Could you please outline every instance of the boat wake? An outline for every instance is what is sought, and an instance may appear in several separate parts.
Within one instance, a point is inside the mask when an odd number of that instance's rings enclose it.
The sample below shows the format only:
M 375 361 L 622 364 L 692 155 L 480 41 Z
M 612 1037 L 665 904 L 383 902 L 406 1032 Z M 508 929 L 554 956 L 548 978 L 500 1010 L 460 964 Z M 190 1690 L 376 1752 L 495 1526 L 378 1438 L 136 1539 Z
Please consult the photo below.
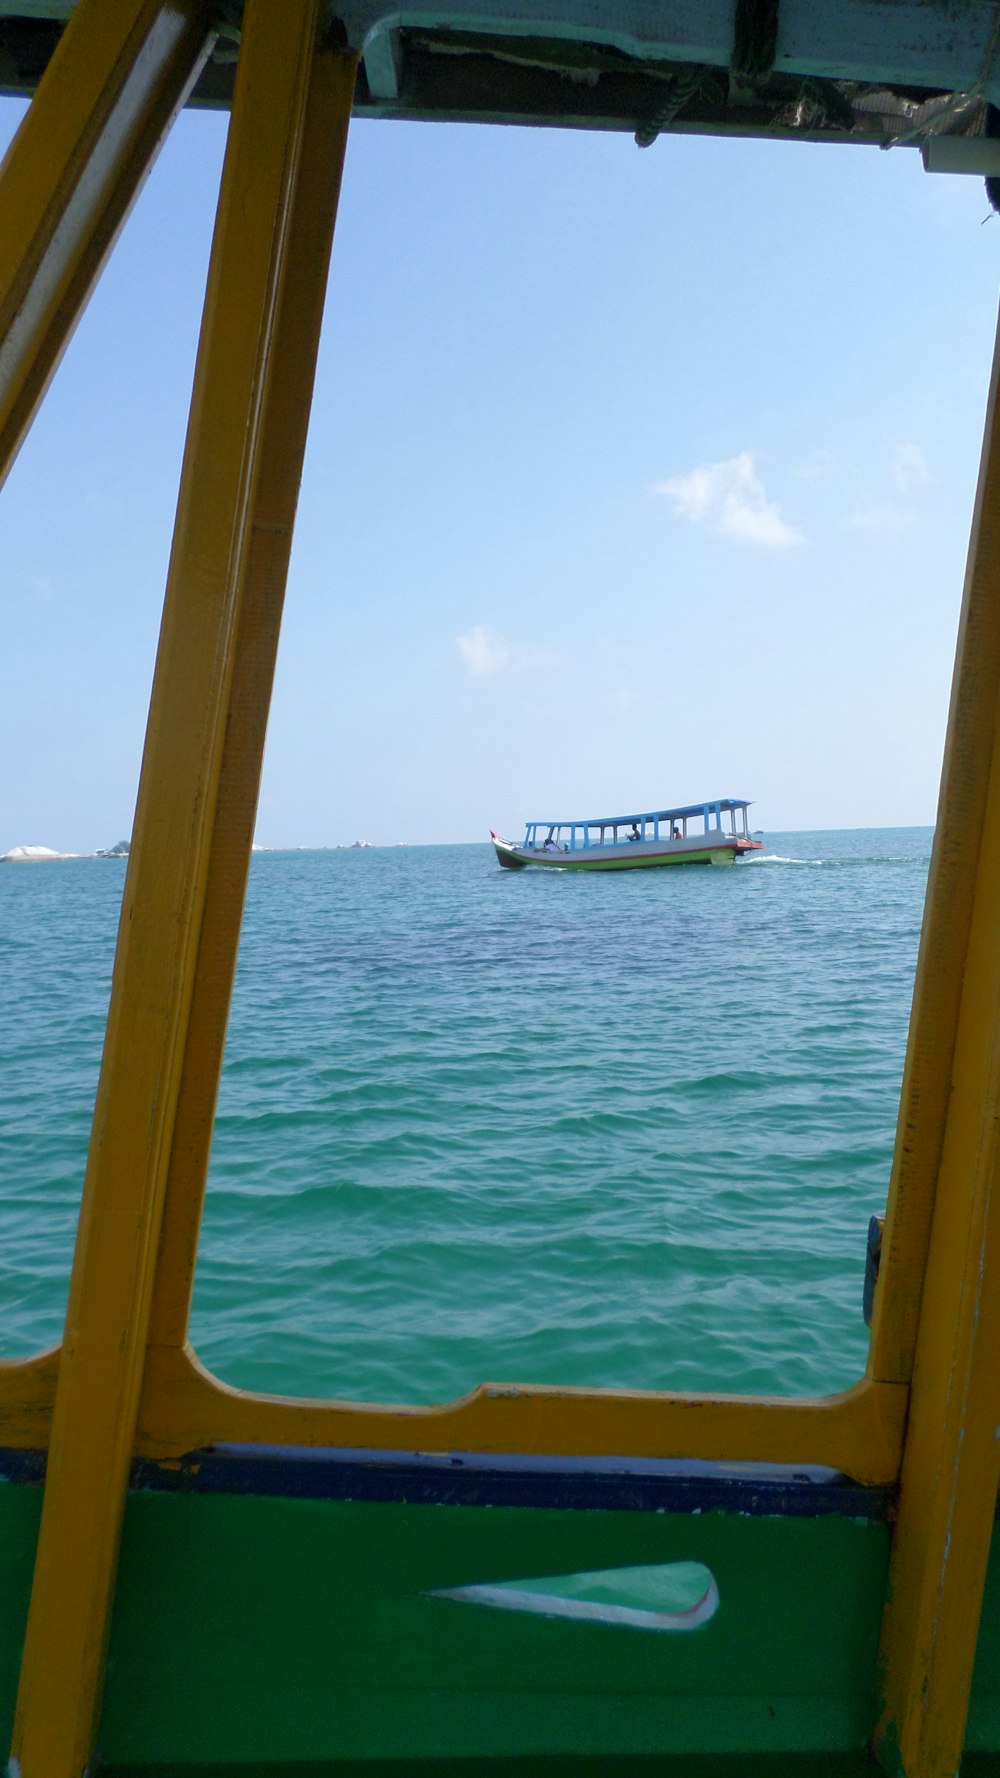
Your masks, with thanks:
M 743 868 L 770 865 L 816 866 L 822 865 L 825 861 L 818 859 L 798 859 L 775 854 L 758 854 L 741 860 Z

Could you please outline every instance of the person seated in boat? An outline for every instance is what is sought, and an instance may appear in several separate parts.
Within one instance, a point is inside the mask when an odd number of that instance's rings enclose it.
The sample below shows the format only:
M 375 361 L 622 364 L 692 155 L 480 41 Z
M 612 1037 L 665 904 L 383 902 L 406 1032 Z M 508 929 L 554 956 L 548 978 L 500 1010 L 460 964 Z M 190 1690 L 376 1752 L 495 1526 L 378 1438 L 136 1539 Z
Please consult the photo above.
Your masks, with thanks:
M 671 836 L 672 840 L 679 840 L 683 837 L 680 828 L 675 824 L 673 827 Z
M 551 835 L 546 841 L 543 849 L 547 853 L 557 853 L 562 849 Z
M 640 841 L 641 837 L 637 824 L 633 823 L 632 830 L 628 836 L 629 842 L 636 842 Z

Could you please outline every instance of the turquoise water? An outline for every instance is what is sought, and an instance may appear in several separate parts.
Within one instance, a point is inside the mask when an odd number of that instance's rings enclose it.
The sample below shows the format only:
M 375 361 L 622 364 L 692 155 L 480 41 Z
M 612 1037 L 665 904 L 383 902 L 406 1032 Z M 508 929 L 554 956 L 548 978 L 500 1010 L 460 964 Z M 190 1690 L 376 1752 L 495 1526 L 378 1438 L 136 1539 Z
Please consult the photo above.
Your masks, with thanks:
M 769 835 L 767 854 L 730 871 L 684 870 L 589 876 L 501 871 L 486 845 L 255 855 L 205 1211 L 191 1331 L 205 1363 L 229 1381 L 272 1390 L 413 1401 L 447 1400 L 483 1379 L 791 1392 L 841 1388 L 862 1370 L 867 1340 L 860 1307 L 867 1217 L 884 1206 L 931 834 L 929 829 Z M 81 860 L 0 870 L 0 930 L 9 986 L 0 1014 L 0 1353 L 22 1355 L 59 1338 L 124 868 L 113 861 Z

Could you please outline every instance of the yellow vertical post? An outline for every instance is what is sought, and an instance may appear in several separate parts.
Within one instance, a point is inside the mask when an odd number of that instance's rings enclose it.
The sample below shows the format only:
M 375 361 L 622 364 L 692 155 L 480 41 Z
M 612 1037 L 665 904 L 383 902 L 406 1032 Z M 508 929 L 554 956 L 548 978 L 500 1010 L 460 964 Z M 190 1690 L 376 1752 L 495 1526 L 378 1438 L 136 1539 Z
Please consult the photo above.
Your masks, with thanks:
M 80 0 L 0 169 L 0 479 L 2 484 L 118 233 L 179 108 L 192 87 L 214 41 L 208 0 Z
M 874 1742 L 885 1768 L 906 1778 L 954 1778 L 961 1756 L 984 1580 L 1000 1472 L 1000 1178 L 1000 669 L 1000 349 L 997 345 L 974 520 L 948 739 L 939 831 L 909 1055 L 910 1114 L 931 1152 L 915 1151 L 912 1130 L 901 1120 L 904 1180 L 919 1184 L 918 1203 L 907 1207 L 926 1254 L 926 1269 L 910 1265 L 911 1303 L 894 1305 L 888 1279 L 881 1280 L 885 1361 L 901 1365 L 914 1349 L 909 1418 L 903 1456 L 899 1507 L 880 1654 L 883 1704 Z M 950 913 L 961 948 L 947 931 Z M 923 1080 L 929 1103 L 913 1089 Z
M 214 243 L 130 861 L 125 889 L 108 1024 L 70 1291 L 12 1750 L 21 1778 L 80 1778 L 88 1763 L 98 1714 L 116 1562 L 148 1333 L 154 1270 L 203 919 L 226 730 L 231 716 L 236 651 L 245 634 L 246 569 L 274 343 L 322 0 L 248 0 Z
M 186 1340 L 192 1283 L 229 1004 L 235 971 L 293 522 L 305 445 L 327 276 L 356 74 L 356 56 L 324 46 L 314 60 L 274 343 L 275 373 L 268 384 L 259 469 L 251 518 L 231 701 L 208 869 L 208 885 L 168 1172 L 149 1337 L 150 1345 L 182 1346 Z
M 997 510 L 1000 445 L 989 449 L 996 424 L 996 365 L 959 631 L 939 804 L 918 960 L 873 1321 L 868 1374 L 880 1381 L 909 1383 L 912 1372 L 925 1269 L 947 1118 L 981 847 L 984 834 L 1000 671 L 1000 604 L 995 567 L 1000 540 Z

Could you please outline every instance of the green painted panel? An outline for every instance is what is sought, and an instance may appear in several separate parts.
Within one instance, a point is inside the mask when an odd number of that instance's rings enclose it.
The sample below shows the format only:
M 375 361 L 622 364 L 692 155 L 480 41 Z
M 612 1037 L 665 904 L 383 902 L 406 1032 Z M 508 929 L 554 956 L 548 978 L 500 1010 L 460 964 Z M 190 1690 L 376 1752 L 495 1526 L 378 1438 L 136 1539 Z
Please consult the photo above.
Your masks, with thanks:
M 30 1595 L 35 1550 L 42 1503 L 42 1489 L 0 1481 L 0 1758 L 5 1759 L 11 1736 L 23 1638 Z
M 655 1778 L 861 1778 L 872 1771 L 862 1752 L 887 1550 L 885 1527 L 847 1521 L 502 1509 L 385 1506 L 212 1496 L 136 1494 L 129 1501 L 102 1742 L 112 1778 L 319 1778 L 324 1768 L 343 1778 L 473 1777 L 488 1755 L 491 1778 Z M 522 1617 L 421 1597 L 434 1587 L 672 1560 L 703 1560 L 718 1579 L 722 1604 L 714 1621 L 685 1638 Z M 41 1500 L 38 1488 L 0 1482 L 0 1738 L 8 1745 Z M 996 1540 L 987 1579 L 963 1778 L 1000 1778 L 1000 1545 Z
M 887 1545 L 884 1527 L 842 1521 L 382 1506 L 150 1494 L 130 1497 L 102 1741 L 111 1778 L 320 1778 L 323 1771 L 350 1778 L 474 1778 L 488 1758 L 492 1778 L 733 1778 L 872 1778 L 862 1749 Z M 714 1622 L 686 1638 L 489 1614 L 419 1597 L 430 1586 L 673 1559 L 704 1559 L 719 1581 L 722 1604 Z M 37 1488 L 0 1483 L 0 1737 L 9 1738 L 41 1499 Z M 962 1778 L 1000 1778 L 1000 1548 L 993 1548 Z M 703 1753 L 677 1743 L 732 1743 L 741 1751 Z M 391 1743 L 400 1758 L 370 1757 Z M 841 1733 L 844 1751 L 823 1751 Z M 616 1744 L 599 1756 L 601 1737 Z
M 129 1497 L 100 1747 L 109 1763 L 287 1762 L 344 1759 L 520 1757 L 862 1749 L 870 1727 L 872 1681 L 888 1548 L 886 1527 L 842 1518 L 793 1519 L 514 1508 L 408 1506 L 148 1493 Z M 426 1596 L 436 1589 L 683 1560 L 705 1562 L 717 1580 L 721 1603 L 711 1622 L 688 1634 L 657 1634 L 614 1625 L 538 1617 Z

